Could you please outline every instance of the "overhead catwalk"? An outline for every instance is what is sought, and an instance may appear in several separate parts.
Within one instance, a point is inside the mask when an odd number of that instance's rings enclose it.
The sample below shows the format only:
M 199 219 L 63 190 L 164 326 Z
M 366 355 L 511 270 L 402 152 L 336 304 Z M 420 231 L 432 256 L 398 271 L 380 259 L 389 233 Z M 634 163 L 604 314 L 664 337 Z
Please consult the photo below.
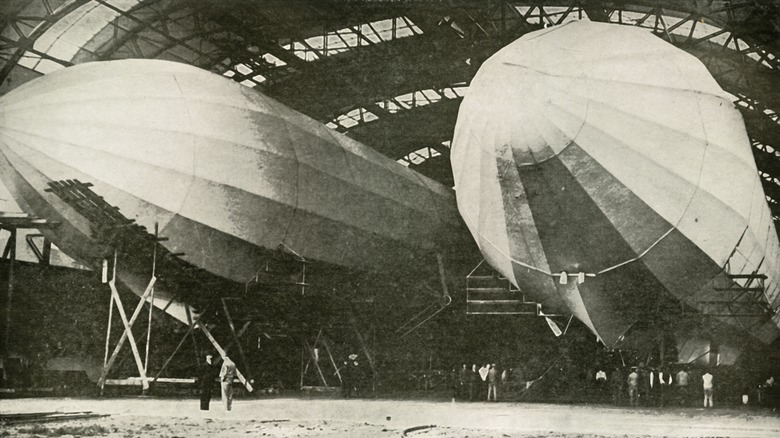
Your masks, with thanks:
M 453 191 L 263 95 L 223 77 L 185 64 L 152 60 L 125 60 L 78 65 L 45 75 L 22 86 L 0 98 L 0 175 L 23 210 L 62 224 L 43 233 L 68 255 L 94 268 L 111 253 L 92 238 L 89 220 L 47 188 L 52 181 L 75 180 L 92 184 L 91 190 L 127 217 L 150 230 L 159 224 L 159 234 L 167 238 L 163 245 L 193 265 L 233 281 L 248 282 L 262 266 L 265 254 L 280 248 L 303 258 L 363 270 L 392 271 L 437 264 L 435 254 L 459 226 Z M 141 294 L 149 279 L 136 272 L 122 272 L 120 265 L 119 279 Z M 184 322 L 188 320 L 183 303 L 166 307 L 168 312 Z M 171 298 L 158 289 L 155 304 L 165 308 Z
M 764 316 L 717 315 L 722 320 L 746 330 L 767 343 L 778 337 L 778 316 L 769 317 L 780 302 L 778 240 L 740 113 L 698 60 L 640 28 L 582 21 L 529 33 L 496 53 L 480 67 L 460 108 L 452 149 L 452 161 L 458 208 L 487 261 L 523 291 L 546 304 L 568 309 L 609 346 L 615 346 L 634 323 L 672 295 L 700 313 L 712 312 L 708 303 L 724 288 L 745 286 L 755 292 L 746 282 L 756 278 L 765 282 L 755 299 L 768 310 Z

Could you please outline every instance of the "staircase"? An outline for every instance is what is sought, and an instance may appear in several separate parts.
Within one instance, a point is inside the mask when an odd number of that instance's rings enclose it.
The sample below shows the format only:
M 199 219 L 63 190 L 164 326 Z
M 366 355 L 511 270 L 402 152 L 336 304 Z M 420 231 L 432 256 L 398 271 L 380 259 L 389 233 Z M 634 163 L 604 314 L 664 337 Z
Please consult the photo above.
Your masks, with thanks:
M 480 275 L 476 274 L 482 264 L 481 262 L 467 277 L 466 293 L 467 291 L 466 311 L 467 315 L 526 315 L 539 316 L 540 304 L 526 301 L 523 293 L 512 285 L 506 278 L 502 278 L 494 272 L 487 275 Z M 488 270 L 483 267 L 482 271 Z

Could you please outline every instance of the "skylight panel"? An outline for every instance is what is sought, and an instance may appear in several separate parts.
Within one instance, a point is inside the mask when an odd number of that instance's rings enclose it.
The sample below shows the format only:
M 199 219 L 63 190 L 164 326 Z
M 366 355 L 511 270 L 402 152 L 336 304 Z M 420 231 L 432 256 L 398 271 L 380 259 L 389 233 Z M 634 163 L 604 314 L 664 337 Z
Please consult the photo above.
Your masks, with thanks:
M 235 66 L 234 69 L 239 73 L 243 75 L 247 75 L 251 73 L 252 73 L 253 70 L 246 65 L 242 63 Z
M 425 147 L 412 152 L 402 159 L 398 160 L 398 162 L 403 164 L 402 160 L 412 164 L 418 165 L 429 159 L 434 157 L 441 156 L 441 153 L 429 147 Z
M 719 27 L 713 26 L 702 21 L 698 21 L 694 30 L 693 37 L 697 39 L 704 38 L 721 30 Z M 712 39 L 719 37 L 717 36 Z
M 40 36 L 36 40 L 34 45 L 35 49 L 62 61 L 71 61 L 83 46 L 118 16 L 119 12 L 100 4 L 90 2 L 81 6 L 56 22 Z M 49 60 L 43 60 L 37 56 L 26 56 L 18 64 L 42 73 L 47 73 L 62 67 L 58 64 Z M 126 11 L 138 4 L 140 0 L 109 0 L 108 3 L 122 11 Z
M 544 9 L 546 15 L 561 15 L 567 11 L 568 11 L 568 7 L 562 6 L 545 6 Z
M 351 118 L 345 117 L 339 119 L 339 124 L 342 126 L 346 128 L 350 128 L 355 126 L 359 123 L 357 121 Z
M 463 97 L 467 94 L 468 90 L 468 85 L 462 84 L 463 85 L 459 85 L 451 87 L 452 91 L 459 97 Z
M 367 24 L 360 25 L 361 34 L 369 40 L 374 43 L 378 43 L 382 41 L 381 37 L 373 30 L 371 25 Z
M 331 122 L 346 128 L 351 128 L 363 122 L 370 122 L 379 118 L 373 113 L 363 108 L 356 108 L 346 113 L 339 116 Z
M 422 90 L 420 93 L 422 94 L 430 100 L 433 101 L 437 101 L 441 100 L 441 96 L 435 91 L 431 89 L 425 89 L 427 90 Z
M 441 90 L 429 89 L 420 90 L 375 102 L 375 105 L 390 114 L 394 114 L 404 110 L 425 106 L 429 104 L 462 97 L 467 89 L 467 85 L 459 84 Z M 380 117 L 364 108 L 361 109 L 364 111 L 362 117 L 356 117 L 357 113 L 357 109 L 351 111 L 335 118 L 331 121 L 344 127 L 349 128 L 357 124 L 376 120 Z M 352 118 L 356 123 L 350 123 L 350 127 L 341 122 L 345 118 Z
M 659 29 L 663 29 L 665 23 L 666 29 L 668 29 L 685 20 L 685 19 L 677 17 L 666 15 L 662 15 L 663 23 L 659 23 Z M 679 26 L 680 27 L 684 27 L 687 25 L 690 30 L 690 22 L 689 20 Z
M 633 23 L 639 25 L 645 25 L 649 22 L 652 27 L 654 20 L 653 16 L 645 18 L 648 14 L 641 12 L 636 12 L 623 10 L 621 15 L 623 22 L 628 23 Z M 614 16 L 616 20 L 619 15 L 616 14 Z
M 394 101 L 404 109 L 408 109 L 412 107 L 411 103 L 413 99 L 413 93 L 405 93 L 407 94 L 400 95 L 395 98 Z
M 558 22 L 565 14 L 565 17 L 560 24 L 564 24 L 572 21 L 576 21 L 580 20 L 580 8 L 574 8 L 569 12 L 569 7 L 547 6 L 543 8 L 548 23 L 553 24 L 558 24 Z
M 355 47 L 359 45 L 360 38 L 354 30 L 350 29 L 343 29 L 343 30 L 335 32 L 333 36 L 343 45 L 346 45 L 346 47 Z
M 375 44 L 423 33 L 415 24 L 405 17 L 397 17 L 344 28 L 321 35 L 310 37 L 304 40 L 305 44 L 297 41 L 290 43 L 280 44 L 280 46 L 302 59 L 308 61 L 318 60 L 322 56 L 330 56 L 347 51 L 353 48 L 368 44 L 365 39 Z
M 687 38 L 690 35 L 693 24 L 693 21 L 688 20 L 678 26 L 670 31 L 670 33 L 677 35 L 683 36 Z M 665 20 L 668 27 L 669 25 L 670 17 L 664 15 L 664 20 Z
M 51 72 L 65 68 L 65 66 L 53 61 L 46 59 L 42 59 L 36 66 L 35 70 L 43 74 L 51 73 Z

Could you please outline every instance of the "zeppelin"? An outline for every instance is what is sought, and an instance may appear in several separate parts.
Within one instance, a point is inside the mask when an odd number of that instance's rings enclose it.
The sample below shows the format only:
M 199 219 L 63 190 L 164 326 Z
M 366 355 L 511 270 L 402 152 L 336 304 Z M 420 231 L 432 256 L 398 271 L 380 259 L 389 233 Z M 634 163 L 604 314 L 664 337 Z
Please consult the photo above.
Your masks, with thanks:
M 184 64 L 149 60 L 125 60 L 77 65 L 37 78 L 0 98 L 0 176 L 24 211 L 61 224 L 43 233 L 72 258 L 96 269 L 107 255 L 93 239 L 89 220 L 46 188 L 52 181 L 75 180 L 92 184 L 92 190 L 129 218 L 151 230 L 158 224 L 166 248 L 193 265 L 235 282 L 248 282 L 263 265 L 263 251 L 284 248 L 305 259 L 363 270 L 389 271 L 437 261 L 433 255 L 459 224 L 453 191 L 263 95 L 224 77 Z M 185 303 L 168 307 L 164 291 L 159 291 L 155 303 L 186 323 Z M 131 272 L 119 272 L 119 278 L 140 294 L 148 281 Z
M 477 72 L 459 110 L 451 157 L 458 208 L 488 263 L 523 291 L 550 307 L 567 309 L 594 332 L 607 346 L 616 346 L 632 326 L 668 299 L 747 331 L 767 343 L 778 337 L 778 316 L 771 311 L 780 304 L 778 240 L 741 115 L 698 59 L 639 28 L 581 21 L 529 33 L 491 56 Z M 713 310 L 711 303 L 729 289 L 758 292 L 751 299 L 768 310 L 763 315 L 743 316 Z M 747 305 L 749 293 L 734 299 Z

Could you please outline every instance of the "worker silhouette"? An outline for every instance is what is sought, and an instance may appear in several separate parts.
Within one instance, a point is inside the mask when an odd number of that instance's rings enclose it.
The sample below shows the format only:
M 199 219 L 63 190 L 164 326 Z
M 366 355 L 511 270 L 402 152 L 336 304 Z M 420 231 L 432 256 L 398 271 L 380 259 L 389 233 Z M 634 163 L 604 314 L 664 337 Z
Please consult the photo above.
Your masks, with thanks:
M 227 411 L 232 410 L 233 390 L 233 381 L 237 373 L 236 364 L 227 356 L 225 356 L 220 373 L 220 378 L 222 394 L 222 399 Z
M 214 384 L 214 380 L 216 376 L 216 370 L 213 361 L 213 355 L 209 353 L 205 355 L 204 362 L 200 365 L 199 374 L 198 385 L 200 389 L 200 410 L 206 411 L 209 410 L 209 406 L 212 395 L 212 389 Z

